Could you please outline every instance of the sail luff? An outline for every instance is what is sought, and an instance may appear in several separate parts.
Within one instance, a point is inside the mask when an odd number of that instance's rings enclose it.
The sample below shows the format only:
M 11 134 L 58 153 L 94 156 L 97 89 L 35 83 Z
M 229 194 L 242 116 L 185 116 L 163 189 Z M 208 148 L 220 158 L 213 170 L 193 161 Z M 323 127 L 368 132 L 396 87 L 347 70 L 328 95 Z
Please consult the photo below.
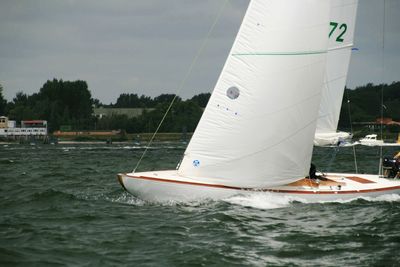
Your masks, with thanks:
M 308 173 L 312 152 L 312 146 L 320 100 L 327 54 L 327 38 L 330 6 L 328 0 L 304 0 L 300 1 L 282 0 L 254 0 L 251 1 L 236 39 L 207 106 L 195 132 L 186 150 L 179 172 L 182 176 L 214 178 L 228 185 L 259 187 L 277 185 L 303 177 Z

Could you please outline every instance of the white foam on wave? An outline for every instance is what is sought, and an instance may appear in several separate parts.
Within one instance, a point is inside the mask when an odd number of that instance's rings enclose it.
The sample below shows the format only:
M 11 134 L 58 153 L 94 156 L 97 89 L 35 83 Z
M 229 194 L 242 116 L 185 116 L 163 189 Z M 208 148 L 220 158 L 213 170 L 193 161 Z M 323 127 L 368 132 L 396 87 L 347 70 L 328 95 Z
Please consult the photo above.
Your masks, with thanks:
M 400 202 L 400 195 L 396 194 L 388 194 L 375 197 L 357 197 L 349 199 L 342 199 L 319 201 L 312 201 L 304 199 L 300 197 L 295 197 L 287 195 L 276 194 L 265 192 L 255 192 L 242 195 L 238 195 L 224 199 L 224 201 L 231 204 L 240 205 L 246 207 L 261 209 L 273 209 L 289 207 L 293 202 L 297 202 L 311 204 L 317 204 L 339 203 L 344 204 L 352 202 L 361 199 L 370 202 Z
M 144 147 L 138 146 L 126 146 L 122 147 L 122 149 L 141 149 Z
M 386 194 L 384 195 L 376 196 L 372 197 L 360 196 L 348 199 L 340 199 L 332 200 L 305 202 L 303 203 L 318 203 L 322 204 L 329 203 L 337 203 L 344 204 L 359 200 L 364 200 L 370 202 L 399 202 L 400 200 L 400 195 L 394 194 Z
M 129 194 L 125 193 L 123 193 L 119 196 L 110 198 L 111 197 L 106 197 L 106 199 L 112 202 L 120 203 L 125 204 L 137 206 L 141 206 L 145 205 L 146 202 Z
M 400 195 L 396 194 L 385 194 L 387 195 L 383 195 L 375 197 L 362 197 L 362 199 L 372 202 L 400 202 Z
M 299 202 L 307 202 L 303 199 L 294 197 L 287 195 L 279 195 L 271 193 L 265 192 L 251 192 L 253 193 L 248 193 L 244 195 L 238 195 L 225 199 L 224 201 L 232 204 L 255 208 L 260 209 L 271 209 L 284 208 L 290 206 L 292 202 L 296 201 Z

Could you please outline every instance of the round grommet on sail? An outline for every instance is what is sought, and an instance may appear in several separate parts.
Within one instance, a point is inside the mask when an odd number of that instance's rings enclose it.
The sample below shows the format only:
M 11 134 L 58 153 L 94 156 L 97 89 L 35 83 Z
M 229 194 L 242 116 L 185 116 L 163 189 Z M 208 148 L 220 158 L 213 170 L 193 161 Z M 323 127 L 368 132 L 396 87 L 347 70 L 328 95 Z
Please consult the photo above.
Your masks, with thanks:
M 233 100 L 238 98 L 240 94 L 240 92 L 238 88 L 236 87 L 230 87 L 227 91 L 227 96 L 231 99 Z

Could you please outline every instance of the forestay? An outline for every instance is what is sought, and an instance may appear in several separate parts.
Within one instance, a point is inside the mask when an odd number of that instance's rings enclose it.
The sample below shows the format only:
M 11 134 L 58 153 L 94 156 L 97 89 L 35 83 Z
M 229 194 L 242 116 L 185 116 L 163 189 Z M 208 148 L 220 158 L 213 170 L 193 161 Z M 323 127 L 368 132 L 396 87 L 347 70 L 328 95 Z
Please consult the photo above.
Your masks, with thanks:
M 329 49 L 327 57 L 327 63 L 324 86 L 323 88 L 316 133 L 316 137 L 319 134 L 331 134 L 336 133 L 339 119 L 343 95 L 346 82 L 350 59 L 353 45 L 354 33 L 358 0 L 331 0 L 331 12 L 329 38 Z
M 259 187 L 279 185 L 303 177 L 308 174 L 312 154 L 313 142 L 325 70 L 329 28 L 330 4 L 329 0 L 254 0 L 250 3 L 237 37 L 207 106 L 195 132 L 185 152 L 179 171 L 180 175 L 188 177 L 202 177 L 213 178 L 218 182 L 228 185 L 251 187 Z

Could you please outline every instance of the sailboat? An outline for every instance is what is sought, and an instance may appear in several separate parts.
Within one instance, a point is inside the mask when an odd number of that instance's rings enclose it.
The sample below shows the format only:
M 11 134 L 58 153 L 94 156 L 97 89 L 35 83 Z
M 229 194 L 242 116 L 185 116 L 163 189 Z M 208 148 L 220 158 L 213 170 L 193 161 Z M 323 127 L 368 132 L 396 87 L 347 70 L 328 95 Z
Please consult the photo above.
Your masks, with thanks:
M 122 173 L 118 174 L 118 180 L 125 190 L 144 200 L 155 201 L 186 201 L 202 199 L 222 199 L 246 192 L 269 192 L 273 194 L 288 195 L 311 201 L 328 201 L 393 193 L 400 193 L 400 181 L 372 175 L 329 173 L 309 178 L 314 138 L 316 131 L 322 92 L 326 79 L 327 56 L 329 59 L 329 31 L 332 38 L 346 38 L 345 21 L 333 21 L 338 24 L 334 30 L 330 29 L 331 16 L 334 10 L 358 3 L 353 0 L 251 0 L 236 38 L 202 117 L 184 153 L 183 158 L 176 170 Z
M 319 116 L 314 141 L 314 145 L 318 146 L 337 145 L 352 138 L 352 134 L 347 132 L 337 131 L 343 96 L 345 88 L 349 66 L 353 45 L 356 20 L 357 6 L 357 0 L 339 1 L 335 0 L 331 2 L 330 28 L 329 37 L 326 70 L 319 112 Z

